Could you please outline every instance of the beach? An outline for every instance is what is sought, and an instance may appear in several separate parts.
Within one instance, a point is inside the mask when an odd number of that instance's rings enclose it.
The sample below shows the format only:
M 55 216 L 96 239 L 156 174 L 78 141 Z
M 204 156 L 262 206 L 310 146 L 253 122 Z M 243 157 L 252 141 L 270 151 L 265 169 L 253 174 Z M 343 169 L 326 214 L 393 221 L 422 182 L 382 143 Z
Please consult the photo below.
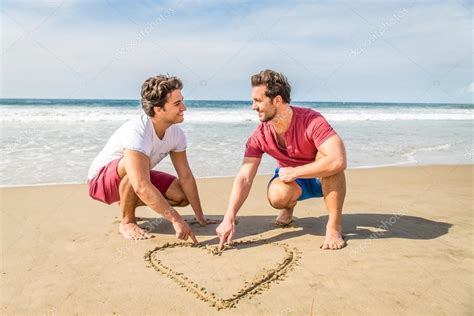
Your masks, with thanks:
M 152 228 L 154 238 L 142 241 L 126 241 L 118 232 L 119 206 L 102 204 L 89 198 L 85 184 L 67 184 L 7 187 L 0 188 L 1 204 L 1 314 L 6 315 L 38 314 L 43 315 L 83 314 L 112 315 L 238 315 L 377 315 L 470 315 L 473 310 L 473 181 L 474 169 L 472 164 L 441 165 L 350 169 L 346 171 L 348 191 L 343 213 L 343 224 L 348 246 L 338 251 L 323 251 L 318 248 L 323 240 L 327 215 L 322 198 L 300 202 L 296 208 L 294 227 L 277 229 L 271 224 L 277 213 L 266 201 L 265 191 L 270 175 L 258 175 L 248 199 L 239 213 L 236 240 L 257 242 L 239 245 L 216 256 L 200 248 L 184 247 L 172 248 L 164 245 L 178 242 L 170 224 L 145 206 L 137 209 L 142 224 Z M 218 309 L 180 281 L 156 270 L 156 264 L 165 265 L 208 294 L 213 293 L 224 299 L 230 297 L 273 267 L 277 267 L 286 259 L 283 247 L 294 250 L 296 255 L 281 279 L 270 280 L 253 294 L 241 297 L 231 308 Z M 233 178 L 229 177 L 198 178 L 198 186 L 204 211 L 209 217 L 219 219 L 225 212 Z M 191 226 L 202 244 L 216 245 L 215 224 L 205 227 Z M 177 210 L 192 222 L 192 210 L 189 206 Z M 151 265 L 143 257 L 151 252 L 155 256 Z M 166 247 L 154 252 L 155 247 Z
M 279 315 L 474 315 L 474 91 L 472 43 L 473 1 L 146 1 L 7 1 L 2 2 L 0 106 L 0 315 Z M 188 205 L 176 208 L 188 225 L 173 211 L 173 205 Z

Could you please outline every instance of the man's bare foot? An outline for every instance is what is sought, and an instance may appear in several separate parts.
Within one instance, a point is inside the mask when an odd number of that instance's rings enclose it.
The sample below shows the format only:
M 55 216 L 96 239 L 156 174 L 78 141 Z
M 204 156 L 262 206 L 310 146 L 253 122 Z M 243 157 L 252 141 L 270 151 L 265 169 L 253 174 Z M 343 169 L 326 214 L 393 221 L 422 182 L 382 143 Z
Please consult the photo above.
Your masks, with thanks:
M 293 222 L 293 220 L 290 220 L 288 223 L 282 222 L 276 219 L 273 224 L 279 228 L 285 228 L 294 227 Z
M 124 236 L 125 239 L 138 240 L 148 239 L 153 237 L 153 236 L 149 234 L 141 228 L 135 223 L 131 222 L 133 223 L 125 223 L 127 224 L 120 223 L 119 229 L 120 233 Z
M 285 228 L 290 227 L 293 221 L 292 219 L 293 209 L 282 209 L 277 217 L 273 223 L 281 228 Z
M 340 249 L 346 246 L 347 244 L 344 240 L 342 236 L 342 228 L 340 225 L 339 227 L 327 226 L 325 239 L 323 243 L 320 247 L 321 249 L 326 250 L 335 250 Z

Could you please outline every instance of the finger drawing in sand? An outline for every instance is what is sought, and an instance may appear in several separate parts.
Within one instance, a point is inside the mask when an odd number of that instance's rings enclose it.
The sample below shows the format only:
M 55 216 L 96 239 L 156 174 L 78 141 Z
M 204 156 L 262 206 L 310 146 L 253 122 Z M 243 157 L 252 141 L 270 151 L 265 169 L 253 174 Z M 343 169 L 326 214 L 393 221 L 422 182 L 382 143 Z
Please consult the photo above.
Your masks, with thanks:
M 171 222 L 178 238 L 182 240 L 191 240 L 197 244 L 196 237 L 188 224 L 174 208 L 186 206 L 190 204 L 200 225 L 205 225 L 214 223 L 204 217 L 195 179 L 189 165 L 186 152 L 187 144 L 185 134 L 177 124 L 183 122 L 186 109 L 182 92 L 183 84 L 179 78 L 160 75 L 146 79 L 141 88 L 141 103 L 144 113 L 124 124 L 114 132 L 102 150 L 92 162 L 88 175 L 89 194 L 92 198 L 107 204 L 118 202 L 122 215 L 119 231 L 127 239 L 141 240 L 151 238 L 151 234 L 138 226 L 135 214 L 136 207 L 146 205 Z M 152 170 L 169 154 L 178 177 L 160 171 Z
M 247 198 L 264 152 L 278 161 L 274 175 L 268 184 L 267 193 L 268 200 L 272 207 L 281 211 L 274 222 L 281 227 L 291 224 L 294 209 L 298 202 L 306 199 L 323 197 L 329 214 L 325 238 L 321 245 L 321 249 L 340 249 L 346 245 L 342 235 L 341 214 L 346 191 L 346 187 L 344 171 L 346 167 L 346 151 L 342 140 L 331 126 L 321 114 L 309 108 L 298 107 L 291 105 L 291 87 L 287 79 L 282 73 L 271 70 L 265 70 L 251 77 L 252 93 L 252 109 L 256 111 L 261 122 L 248 139 L 246 145 L 243 162 L 234 182 L 224 219 L 215 231 L 220 241 L 219 247 L 232 242 L 236 230 L 235 221 L 237 213 Z
M 284 256 L 273 266 L 257 272 L 252 279 L 245 281 L 239 289 L 229 297 L 221 297 L 217 294 L 197 283 L 181 271 L 176 271 L 162 262 L 165 250 L 172 248 L 178 248 L 193 247 L 205 250 L 212 256 L 221 256 L 222 252 L 215 246 L 205 245 L 201 243 L 197 244 L 187 243 L 166 243 L 146 253 L 144 257 L 146 264 L 174 281 L 181 287 L 192 294 L 197 298 L 220 310 L 223 309 L 235 308 L 237 303 L 242 299 L 246 298 L 251 299 L 255 296 L 270 288 L 271 285 L 286 278 L 287 274 L 295 268 L 299 263 L 301 253 L 296 248 L 292 248 L 284 243 L 270 243 L 265 239 L 256 239 L 240 240 L 235 242 L 232 246 L 226 244 L 224 248 L 239 248 L 239 246 L 252 244 L 261 246 L 267 244 L 284 250 Z

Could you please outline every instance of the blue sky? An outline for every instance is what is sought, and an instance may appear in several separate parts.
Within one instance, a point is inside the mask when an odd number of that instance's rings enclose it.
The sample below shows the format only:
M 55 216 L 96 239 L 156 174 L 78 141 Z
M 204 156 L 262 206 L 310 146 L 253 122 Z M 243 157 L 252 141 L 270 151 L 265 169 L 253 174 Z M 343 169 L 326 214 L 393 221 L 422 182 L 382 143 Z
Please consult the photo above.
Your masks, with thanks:
M 250 75 L 268 67 L 285 73 L 293 85 L 293 100 L 324 101 L 339 101 L 472 103 L 474 90 L 472 49 L 473 33 L 473 5 L 468 1 L 237 1 L 230 0 L 214 1 L 78 1 L 74 0 L 1 1 L 2 44 L 1 49 L 1 98 L 93 98 L 138 99 L 142 80 L 157 74 L 167 73 L 181 77 L 185 86 L 183 92 L 187 99 L 221 99 L 250 100 Z

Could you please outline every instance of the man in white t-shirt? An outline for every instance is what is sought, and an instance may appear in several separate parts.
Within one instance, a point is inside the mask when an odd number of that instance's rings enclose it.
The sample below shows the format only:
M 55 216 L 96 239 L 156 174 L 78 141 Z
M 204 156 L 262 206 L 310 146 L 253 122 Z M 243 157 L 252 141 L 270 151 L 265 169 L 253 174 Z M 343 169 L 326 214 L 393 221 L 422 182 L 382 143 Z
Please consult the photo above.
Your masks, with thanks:
M 137 225 L 135 214 L 136 207 L 146 205 L 171 222 L 179 239 L 186 240 L 190 237 L 195 243 L 197 241 L 190 227 L 173 207 L 191 205 L 199 224 L 204 225 L 216 222 L 204 218 L 195 179 L 189 166 L 186 153 L 186 139 L 182 129 L 175 124 L 183 122 L 186 109 L 181 92 L 183 86 L 181 81 L 176 77 L 170 77 L 161 75 L 147 79 L 143 84 L 141 91 L 141 104 L 145 113 L 138 117 L 127 122 L 114 132 L 105 146 L 92 163 L 88 174 L 89 194 L 92 198 L 108 204 L 118 202 L 122 212 L 122 217 L 119 229 L 120 233 L 127 239 L 146 239 L 152 236 Z M 167 173 L 151 170 L 169 154 L 177 173 L 178 178 Z

